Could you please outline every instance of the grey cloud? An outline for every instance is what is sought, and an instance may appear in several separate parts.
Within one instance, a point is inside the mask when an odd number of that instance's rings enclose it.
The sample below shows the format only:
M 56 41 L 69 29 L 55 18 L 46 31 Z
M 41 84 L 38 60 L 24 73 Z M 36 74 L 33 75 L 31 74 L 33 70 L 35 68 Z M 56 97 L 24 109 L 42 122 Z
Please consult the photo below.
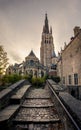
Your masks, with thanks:
M 10 56 L 10 60 L 11 59 L 14 61 L 12 62 L 18 61 L 18 62 L 22 60 L 30 51 L 33 48 L 38 57 L 39 57 L 40 51 L 41 37 L 42 30 L 44 22 L 45 14 L 47 10 L 47 14 L 48 12 L 49 25 L 52 25 L 53 29 L 54 43 L 56 51 L 59 51 L 61 46 L 63 46 L 63 42 L 64 44 L 65 40 L 68 44 L 70 38 L 73 34 L 73 30 L 74 26 L 78 25 L 81 26 L 81 16 L 80 11 L 81 13 L 81 6 L 80 8 L 81 2 L 81 0 L 0 0 L 0 41 L 4 46 L 6 48 L 7 52 Z M 27 52 L 25 51 L 26 49 L 27 51 Z M 16 51 L 15 49 L 16 47 Z

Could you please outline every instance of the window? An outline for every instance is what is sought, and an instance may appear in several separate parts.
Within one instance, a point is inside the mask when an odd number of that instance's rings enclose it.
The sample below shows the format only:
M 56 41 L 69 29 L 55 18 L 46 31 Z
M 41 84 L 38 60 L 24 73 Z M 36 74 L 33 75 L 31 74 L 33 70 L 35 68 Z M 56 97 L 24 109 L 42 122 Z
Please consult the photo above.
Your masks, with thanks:
M 33 66 L 34 62 L 33 60 L 30 60 L 30 66 Z
M 65 77 L 63 77 L 63 84 L 65 84 Z
M 69 84 L 71 84 L 72 80 L 71 82 L 71 74 L 70 76 L 69 74 L 68 79 Z
M 45 42 L 46 44 L 46 39 Z
M 74 84 L 77 85 L 78 85 L 78 74 L 76 74 L 78 73 L 74 74 Z

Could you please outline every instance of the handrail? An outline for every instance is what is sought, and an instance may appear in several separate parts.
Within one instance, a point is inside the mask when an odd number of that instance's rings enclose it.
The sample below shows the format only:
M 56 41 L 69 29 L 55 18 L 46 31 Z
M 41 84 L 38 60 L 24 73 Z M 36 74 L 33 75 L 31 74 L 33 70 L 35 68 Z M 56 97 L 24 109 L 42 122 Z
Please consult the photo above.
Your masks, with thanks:
M 52 85 L 49 86 L 51 90 L 54 94 L 61 105 L 67 114 L 70 119 L 73 123 L 74 125 L 77 129 L 77 130 L 81 130 L 71 115 L 65 107 L 57 95 L 54 91 L 54 89 L 50 86 Z

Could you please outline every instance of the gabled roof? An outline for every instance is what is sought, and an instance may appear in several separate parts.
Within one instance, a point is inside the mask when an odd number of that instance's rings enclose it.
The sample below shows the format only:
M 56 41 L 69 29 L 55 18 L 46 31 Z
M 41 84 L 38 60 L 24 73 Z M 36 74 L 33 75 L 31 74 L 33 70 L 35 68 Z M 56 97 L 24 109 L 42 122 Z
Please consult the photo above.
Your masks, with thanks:
M 39 60 L 34 53 L 32 49 L 31 51 L 27 57 L 25 59 L 27 60 L 25 61 L 30 60 L 39 61 Z
M 33 51 L 32 49 L 28 56 L 32 56 L 36 57 Z

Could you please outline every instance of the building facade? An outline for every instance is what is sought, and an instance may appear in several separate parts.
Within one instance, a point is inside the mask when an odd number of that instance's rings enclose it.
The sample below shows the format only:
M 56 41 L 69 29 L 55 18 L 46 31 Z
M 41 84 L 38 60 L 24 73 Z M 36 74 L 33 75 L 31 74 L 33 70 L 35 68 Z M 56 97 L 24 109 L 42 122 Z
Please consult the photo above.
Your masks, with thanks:
M 81 92 L 80 87 L 81 89 L 80 85 L 81 87 L 81 31 L 80 27 L 75 27 L 74 30 L 74 37 L 72 37 L 70 42 L 67 46 L 66 44 L 63 51 L 62 49 L 61 55 L 61 59 L 58 62 L 57 67 L 58 65 L 57 69 L 58 67 L 58 75 L 61 76 L 62 83 L 67 86 L 68 86 L 70 94 L 71 92 L 73 96 L 74 95 L 78 95 L 78 93 L 81 93 L 80 90 Z
M 79 27 L 75 27 L 74 30 L 74 38 L 73 36 L 70 42 L 65 48 L 62 52 L 62 60 L 63 74 L 64 81 L 66 85 L 71 85 L 69 84 L 74 85 L 81 85 L 81 29 Z

